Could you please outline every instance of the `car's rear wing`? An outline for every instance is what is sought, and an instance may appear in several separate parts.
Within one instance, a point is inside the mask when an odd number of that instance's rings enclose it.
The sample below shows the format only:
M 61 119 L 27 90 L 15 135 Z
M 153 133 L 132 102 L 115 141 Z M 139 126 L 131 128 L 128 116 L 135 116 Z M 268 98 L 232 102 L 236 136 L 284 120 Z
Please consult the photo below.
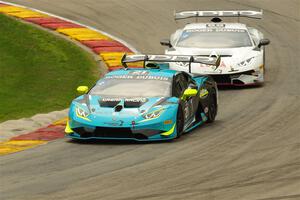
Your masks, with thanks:
M 145 69 L 145 63 L 148 62 L 161 62 L 165 63 L 174 62 L 184 62 L 189 63 L 189 72 L 192 73 L 191 70 L 191 64 L 194 63 L 202 63 L 202 64 L 218 66 L 220 65 L 221 58 L 219 56 L 217 57 L 209 57 L 199 56 L 179 55 L 131 55 L 127 55 L 125 54 L 122 58 L 121 60 L 122 64 L 125 68 L 128 68 L 127 63 L 142 62 L 143 62 L 143 66 Z
M 263 14 L 263 10 L 259 11 L 247 10 L 229 10 L 227 11 L 187 11 L 175 12 L 175 20 L 178 20 L 190 18 L 209 17 L 215 17 L 219 18 L 226 17 L 244 17 L 257 19 L 261 19 Z

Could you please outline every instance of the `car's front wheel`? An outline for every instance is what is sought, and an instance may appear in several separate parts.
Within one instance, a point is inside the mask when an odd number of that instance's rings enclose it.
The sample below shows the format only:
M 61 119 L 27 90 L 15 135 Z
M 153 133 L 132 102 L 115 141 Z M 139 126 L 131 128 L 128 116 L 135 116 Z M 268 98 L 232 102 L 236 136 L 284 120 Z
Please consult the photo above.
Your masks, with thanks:
M 214 91 L 210 93 L 209 98 L 208 114 L 207 115 L 207 122 L 210 123 L 214 122 L 217 114 L 217 105 L 216 92 Z
M 184 126 L 184 116 L 182 108 L 182 106 L 179 106 L 178 109 L 177 113 L 176 126 L 176 130 L 177 134 L 176 138 L 178 138 L 182 135 Z

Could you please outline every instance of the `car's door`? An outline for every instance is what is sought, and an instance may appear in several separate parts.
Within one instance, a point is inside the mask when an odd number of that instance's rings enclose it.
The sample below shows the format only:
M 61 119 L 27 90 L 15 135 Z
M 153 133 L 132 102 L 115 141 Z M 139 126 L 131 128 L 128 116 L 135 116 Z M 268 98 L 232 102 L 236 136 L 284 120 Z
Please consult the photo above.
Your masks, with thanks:
M 189 86 L 189 80 L 188 75 L 183 73 L 180 73 L 176 75 L 174 80 L 174 95 L 179 98 L 181 98 L 182 97 L 184 92 Z M 194 103 L 196 99 L 196 97 L 191 97 L 182 102 L 183 113 L 184 112 L 185 125 L 189 125 L 193 120 L 195 111 L 195 105 Z
M 193 116 L 194 116 L 198 109 L 199 101 L 199 95 L 197 95 L 195 96 L 190 98 L 191 108 L 192 109 L 191 112 Z M 198 90 L 198 87 L 196 83 L 193 79 L 188 73 L 184 72 L 183 73 L 183 74 L 185 77 L 188 83 L 188 88 L 194 89 Z

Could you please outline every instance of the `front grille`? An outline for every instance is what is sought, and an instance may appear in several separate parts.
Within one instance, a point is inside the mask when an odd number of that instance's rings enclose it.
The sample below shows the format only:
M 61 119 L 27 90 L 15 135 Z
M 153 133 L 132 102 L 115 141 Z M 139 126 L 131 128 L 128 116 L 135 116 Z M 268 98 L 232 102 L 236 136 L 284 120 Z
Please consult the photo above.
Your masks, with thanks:
M 95 137 L 105 137 L 122 138 L 132 138 L 133 136 L 132 132 L 130 128 L 113 128 L 101 127 L 97 127 L 95 131 L 94 132 Z
M 231 83 L 231 79 L 229 75 L 212 75 L 212 78 L 218 83 Z
M 124 108 L 136 108 L 140 107 L 145 103 L 146 103 L 147 99 L 146 101 L 137 101 L 125 100 L 124 103 Z M 119 103 L 120 105 L 120 100 L 113 101 L 115 100 L 107 101 L 99 100 L 99 103 L 101 107 L 114 107 L 118 105 Z
M 226 54 L 228 55 L 224 54 L 222 55 L 217 55 L 220 56 L 221 58 L 224 57 L 232 57 L 232 55 Z M 209 57 L 213 57 L 210 55 L 196 55 L 198 56 Z
M 120 102 L 120 100 L 112 101 L 105 101 L 99 100 L 99 103 L 101 107 L 113 107 L 117 106 Z
M 139 101 L 136 102 L 132 101 L 125 101 L 124 103 L 124 107 L 127 108 L 138 108 L 142 106 L 145 102 Z
M 237 73 L 228 75 L 224 74 L 220 75 L 211 75 L 214 80 L 219 84 L 231 84 L 231 81 L 232 77 L 238 77 L 243 74 L 247 75 L 251 75 L 256 71 L 252 70 L 249 70 L 251 71 L 246 71 L 241 73 Z M 242 84 L 244 83 L 240 81 Z
M 143 133 L 134 134 L 130 128 L 120 128 L 102 127 L 95 127 L 97 128 L 93 131 L 90 131 L 82 127 L 78 128 L 74 128 L 73 130 L 81 136 L 79 137 L 85 138 L 96 137 L 115 138 L 132 138 L 141 139 L 145 139 L 149 138 L 147 136 L 142 134 Z

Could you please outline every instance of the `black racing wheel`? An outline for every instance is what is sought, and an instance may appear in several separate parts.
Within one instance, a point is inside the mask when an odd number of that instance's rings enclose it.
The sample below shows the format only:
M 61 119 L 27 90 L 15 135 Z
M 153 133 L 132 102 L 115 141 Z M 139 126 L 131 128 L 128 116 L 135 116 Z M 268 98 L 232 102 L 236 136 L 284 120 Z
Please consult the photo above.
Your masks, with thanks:
M 179 104 L 177 114 L 176 125 L 177 123 L 176 128 L 177 134 L 176 138 L 178 138 L 182 135 L 184 126 L 184 114 L 182 108 L 181 104 L 180 106 Z
M 216 92 L 213 90 L 214 91 L 210 92 L 209 97 L 209 103 L 207 117 L 207 122 L 210 123 L 214 122 L 217 114 L 217 107 Z

